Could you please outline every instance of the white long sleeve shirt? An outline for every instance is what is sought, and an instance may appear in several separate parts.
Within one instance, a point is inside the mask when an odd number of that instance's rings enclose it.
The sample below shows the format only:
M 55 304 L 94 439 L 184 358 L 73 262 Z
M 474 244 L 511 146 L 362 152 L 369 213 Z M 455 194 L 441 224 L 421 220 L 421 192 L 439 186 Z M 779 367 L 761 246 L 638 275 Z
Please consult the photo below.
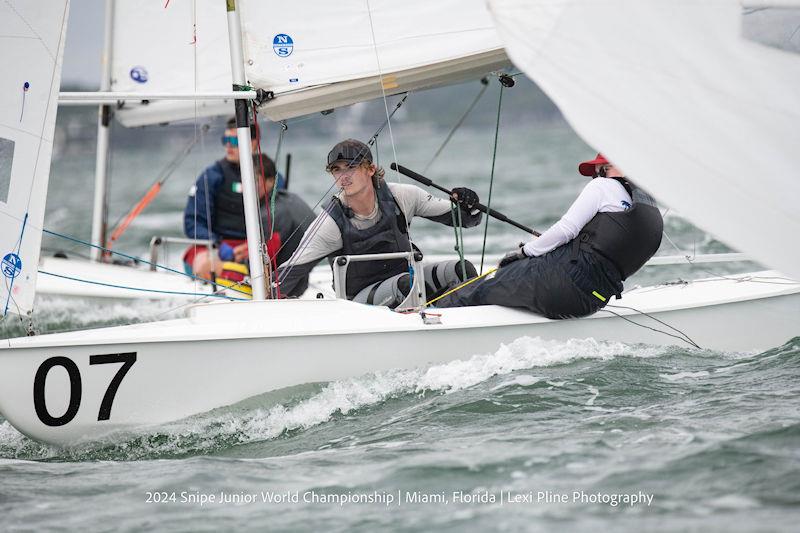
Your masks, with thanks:
M 609 178 L 595 178 L 588 183 L 563 217 L 540 236 L 525 244 L 523 248 L 524 253 L 529 256 L 539 256 L 549 252 L 575 238 L 589 221 L 599 212 L 621 212 L 630 209 L 632 205 L 631 197 L 619 181 Z

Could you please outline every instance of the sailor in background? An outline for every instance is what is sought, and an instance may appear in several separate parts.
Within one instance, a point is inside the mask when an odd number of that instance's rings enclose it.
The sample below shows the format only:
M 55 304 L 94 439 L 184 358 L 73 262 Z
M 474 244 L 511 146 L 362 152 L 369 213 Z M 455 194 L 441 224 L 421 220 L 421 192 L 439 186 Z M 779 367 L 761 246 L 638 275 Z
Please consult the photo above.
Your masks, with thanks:
M 215 162 L 204 170 L 198 177 L 195 184 L 190 190 L 184 212 L 184 233 L 188 238 L 200 240 L 210 240 L 218 246 L 216 257 L 209 252 L 206 246 L 200 245 L 190 246 L 185 253 L 183 259 L 186 272 L 211 280 L 214 273 L 219 274 L 221 261 L 243 262 L 247 260 L 246 234 L 237 131 L 235 118 L 230 118 L 227 122 L 221 141 L 225 151 L 225 157 Z M 251 147 L 253 155 L 258 152 L 259 141 L 255 124 L 250 126 Z M 278 189 L 285 189 L 280 175 L 274 176 Z M 257 178 L 263 168 L 257 166 L 254 169 Z
M 408 229 L 410 220 L 416 216 L 452 226 L 451 199 L 436 198 L 413 184 L 385 183 L 383 169 L 374 164 L 370 148 L 359 140 L 349 139 L 337 144 L 329 153 L 326 168 L 341 189 L 317 218 L 303 237 L 303 243 L 289 261 L 281 265 L 278 272 L 281 293 L 286 294 L 292 291 L 300 279 L 307 274 L 321 257 L 411 251 L 412 245 Z M 346 287 L 347 298 L 363 303 L 395 307 L 402 303 L 410 291 L 411 280 L 407 261 L 403 259 L 382 261 L 355 262 L 348 265 Z M 453 284 L 477 275 L 474 266 L 467 261 L 463 273 L 457 259 L 425 266 L 426 293 L 429 298 Z M 460 208 L 461 226 L 466 228 L 478 225 L 483 215 L 474 207 L 480 200 L 473 190 L 462 187 L 453 189 L 453 199 Z
M 624 280 L 641 268 L 658 250 L 662 239 L 663 221 L 654 199 L 630 182 L 621 170 L 608 161 L 601 153 L 596 158 L 579 164 L 579 174 L 593 177 L 563 217 L 539 237 L 508 253 L 501 261 L 495 276 L 460 289 L 438 301 L 436 307 L 455 307 L 494 304 L 527 309 L 551 318 L 565 318 L 587 316 L 603 308 L 612 296 L 620 297 Z

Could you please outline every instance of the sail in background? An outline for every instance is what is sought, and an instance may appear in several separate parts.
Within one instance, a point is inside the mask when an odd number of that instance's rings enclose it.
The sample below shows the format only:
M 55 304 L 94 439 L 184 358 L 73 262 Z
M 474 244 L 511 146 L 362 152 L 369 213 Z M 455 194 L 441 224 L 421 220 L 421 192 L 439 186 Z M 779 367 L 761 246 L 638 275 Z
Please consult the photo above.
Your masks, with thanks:
M 0 314 L 26 314 L 32 310 L 40 249 L 48 183 L 67 19 L 69 0 L 49 0 L 45 2 L 0 2 L 0 38 L 3 42 L 0 59 L 0 175 Z
M 232 80 L 225 2 L 221 1 L 181 2 L 140 2 L 125 0 L 113 3 L 111 66 L 111 91 L 146 93 L 178 93 L 231 92 Z M 115 113 L 120 123 L 127 127 L 147 125 L 205 116 L 233 114 L 233 101 L 155 101 L 145 105 L 131 100 Z
M 795 244 L 800 231 L 800 174 L 797 156 L 800 140 L 800 54 L 757 42 L 743 35 L 743 19 L 748 11 L 738 2 L 728 0 L 662 1 L 489 0 L 490 9 L 511 60 L 539 85 L 558 106 L 577 133 L 660 200 L 727 244 L 800 279 L 800 248 Z M 779 0 L 784 9 L 800 6 L 800 1 Z M 767 3 L 749 1 L 748 5 Z
M 238 0 L 242 28 L 245 68 L 249 84 L 274 93 L 278 97 L 261 108 L 272 121 L 339 107 L 392 94 L 479 78 L 490 71 L 510 65 L 483 0 L 410 1 L 402 3 L 386 0 L 344 0 L 340 2 L 279 2 L 272 0 Z M 231 90 L 231 74 L 225 6 L 223 2 L 196 2 L 171 2 L 167 5 L 127 1 L 115 3 L 112 61 L 112 90 L 131 92 L 226 92 Z M 232 102 L 154 102 L 144 105 L 130 101 L 115 114 L 125 127 L 232 113 Z

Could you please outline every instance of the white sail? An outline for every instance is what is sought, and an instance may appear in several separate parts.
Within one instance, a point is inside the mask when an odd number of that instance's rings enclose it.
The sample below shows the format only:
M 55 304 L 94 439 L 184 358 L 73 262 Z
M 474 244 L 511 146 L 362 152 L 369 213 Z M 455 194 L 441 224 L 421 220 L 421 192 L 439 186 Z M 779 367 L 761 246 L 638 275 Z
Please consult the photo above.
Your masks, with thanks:
M 0 182 L 0 260 L 0 316 L 9 313 L 25 314 L 32 311 L 45 208 L 65 35 L 69 0 L 49 0 L 45 2 L 0 2 L 0 37 L 3 49 L 0 55 Z
M 483 0 L 417 0 L 402 2 L 390 0 L 344 0 L 336 2 L 268 2 L 248 0 L 240 3 L 243 8 L 243 34 L 247 74 L 253 86 L 273 91 L 278 98 L 264 106 L 264 111 L 273 120 L 296 116 L 332 108 L 391 94 L 473 79 L 507 65 L 508 61 Z
M 344 0 L 340 2 L 280 2 L 273 0 L 238 0 L 237 8 L 241 13 L 246 72 L 249 84 L 274 93 L 277 97 L 262 108 L 272 121 L 342 106 L 391 94 L 478 78 L 509 63 L 483 0 L 455 0 L 394 2 L 387 0 Z M 115 3 L 112 69 L 112 91 L 141 92 L 223 92 L 231 90 L 231 73 L 224 2 L 207 0 L 197 2 L 143 3 L 126 0 Z M 145 105 L 129 100 L 116 116 L 127 127 L 211 115 L 232 114 L 232 102 L 165 102 L 155 102 Z
M 743 19 L 748 12 L 732 0 L 662 1 L 489 0 L 490 10 L 511 59 L 553 99 L 578 134 L 627 172 L 635 181 L 719 239 L 769 265 L 800 278 L 800 248 L 795 244 L 800 231 L 800 178 L 797 159 L 800 135 L 800 55 L 743 38 Z M 798 3 L 781 1 L 784 7 Z
M 232 82 L 225 3 L 219 0 L 156 2 L 140 2 L 132 0 L 115 1 L 112 28 L 113 41 L 111 59 L 112 91 L 143 93 L 192 93 L 231 92 Z M 135 101 L 128 101 L 115 114 L 119 122 L 128 127 L 160 123 L 205 116 L 233 114 L 233 101 L 161 101 L 145 104 Z

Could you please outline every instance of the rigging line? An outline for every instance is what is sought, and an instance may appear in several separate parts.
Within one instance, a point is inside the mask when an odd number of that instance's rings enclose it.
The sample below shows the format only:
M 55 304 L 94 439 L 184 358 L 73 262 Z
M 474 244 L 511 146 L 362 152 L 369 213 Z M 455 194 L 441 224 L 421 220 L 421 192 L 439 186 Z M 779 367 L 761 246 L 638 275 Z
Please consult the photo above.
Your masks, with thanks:
M 197 137 L 193 137 L 183 150 L 164 167 L 145 194 L 135 206 L 129 211 L 121 215 L 114 224 L 115 231 L 112 232 L 111 241 L 117 240 L 133 220 L 152 200 L 166 182 L 174 173 L 177 168 L 186 158 L 200 139 Z M 120 221 L 130 218 L 117 236 L 113 235 L 121 228 Z M 201 129 L 204 135 L 209 129 L 208 124 L 204 124 Z
M 183 295 L 197 297 L 216 297 L 243 301 L 247 298 L 241 298 L 214 293 L 193 293 L 178 291 L 171 291 L 128 286 L 101 282 L 63 275 L 41 270 L 38 270 L 39 273 L 73 281 L 89 284 L 135 291 L 164 294 L 179 295 Z
M 373 48 L 375 55 L 381 87 L 382 97 L 384 105 L 392 150 L 394 163 L 398 164 L 395 142 L 393 136 L 391 121 L 391 116 L 389 112 L 386 91 L 386 85 L 384 81 L 384 77 L 382 71 L 375 33 L 370 0 L 366 0 L 367 8 L 367 12 L 369 19 Z
M 451 221 L 452 219 L 455 234 L 456 248 L 459 258 L 459 263 L 461 267 L 462 276 L 466 277 L 462 227 L 462 218 L 460 206 L 451 199 Z
M 17 279 L 18 275 L 11 276 L 9 285 L 7 281 L 7 297 L 3 314 L 5 315 L 8 312 L 9 304 L 12 300 L 19 311 L 18 306 L 12 295 L 12 291 L 16 277 Z M 19 258 L 23 237 L 27 223 L 28 217 L 28 213 L 26 210 L 22 224 L 19 238 L 16 247 L 16 254 Z M 14 265 L 14 269 L 16 270 L 16 265 Z
M 263 269 L 269 281 L 272 277 L 272 265 L 268 254 L 267 243 L 262 215 L 262 199 L 259 193 L 259 184 L 265 184 L 265 172 L 262 159 L 264 155 L 261 149 L 261 130 L 258 120 L 256 105 L 251 102 L 248 108 L 248 113 L 252 112 L 253 123 L 250 128 L 254 127 L 256 131 L 256 147 L 255 154 L 251 154 L 258 160 L 258 165 L 253 167 L 256 192 L 257 216 L 258 234 L 260 238 L 260 246 L 258 250 L 258 257 Z M 269 222 L 272 216 L 266 205 L 266 198 L 264 198 L 264 209 Z M 248 242 L 248 251 L 251 243 Z M 248 263 L 248 276 L 249 274 L 249 261 Z M 273 235 L 270 230 L 270 237 Z
M 639 323 L 620 314 L 605 308 L 603 308 L 598 310 L 598 312 L 607 312 L 632 324 L 640 327 L 672 337 L 687 343 L 688 344 L 699 349 L 703 349 L 702 348 L 689 339 L 668 332 Z
M 334 203 L 330 202 L 323 210 L 311 226 L 307 229 L 300 242 L 297 248 L 290 258 L 285 264 L 287 266 L 282 271 L 277 284 L 283 283 L 293 269 L 297 264 L 297 260 L 293 261 L 294 258 L 299 257 L 306 248 L 308 248 L 313 237 L 319 230 L 322 226 L 325 217 L 323 215 L 330 216 L 330 212 L 333 208 Z
M 497 112 L 492 161 L 490 177 L 489 192 L 486 206 L 488 211 L 491 206 L 492 191 L 498 142 L 501 113 L 502 99 L 505 86 L 501 82 L 500 87 Z M 479 273 L 483 272 L 487 236 L 488 234 L 488 226 L 491 217 L 487 216 L 485 225 L 482 250 L 481 255 L 481 260 Z
M 129 259 L 133 261 L 152 266 L 177 274 L 191 278 L 195 280 L 216 285 L 212 282 L 203 278 L 162 265 L 148 261 L 144 259 L 100 246 L 63 234 L 62 234 L 45 229 L 41 229 L 42 233 L 44 233 L 71 241 L 94 248 Z
M 391 112 L 383 123 L 370 138 L 367 144 L 371 146 L 376 143 L 377 139 L 384 128 L 388 125 L 390 120 L 399 109 L 403 105 L 410 93 L 406 92 L 403 96 L 398 102 L 395 107 Z
M 423 169 L 422 173 L 426 174 L 428 170 L 438 157 L 449 142 L 455 133 L 460 127 L 475 107 L 480 99 L 489 87 L 488 78 L 485 77 L 481 79 L 482 88 L 462 115 L 450 131 L 443 142 L 428 163 Z
M 695 347 L 700 348 L 687 334 L 677 328 L 673 327 L 668 323 L 659 319 L 656 317 L 632 307 L 617 305 L 610 304 L 605 307 L 610 307 L 630 310 L 642 315 L 646 316 L 651 319 L 657 322 L 662 324 L 667 327 L 683 336 L 689 342 L 695 346 Z

